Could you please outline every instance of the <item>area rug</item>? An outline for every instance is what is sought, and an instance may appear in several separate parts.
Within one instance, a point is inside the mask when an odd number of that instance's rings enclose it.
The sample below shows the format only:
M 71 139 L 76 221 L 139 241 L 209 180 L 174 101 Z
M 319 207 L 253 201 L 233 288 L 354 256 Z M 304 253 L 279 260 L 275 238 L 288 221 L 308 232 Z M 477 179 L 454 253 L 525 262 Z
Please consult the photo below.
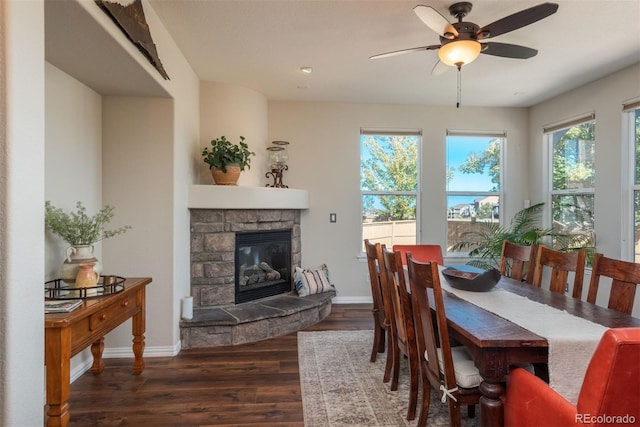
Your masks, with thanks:
M 373 331 L 315 331 L 298 333 L 299 367 L 303 404 L 305 427 L 324 427 L 357 426 L 366 427 L 387 426 L 412 427 L 417 425 L 417 420 L 406 421 L 409 391 L 408 376 L 408 367 L 405 358 L 402 363 L 398 390 L 390 391 L 390 384 L 382 381 L 387 353 L 379 354 L 375 363 L 369 361 L 373 338 Z M 437 393 L 432 391 L 428 426 L 450 426 L 447 405 L 442 404 Z M 462 425 L 466 427 L 477 426 L 479 419 L 479 408 L 476 408 L 476 416 L 473 420 L 467 417 L 465 408 L 462 415 Z

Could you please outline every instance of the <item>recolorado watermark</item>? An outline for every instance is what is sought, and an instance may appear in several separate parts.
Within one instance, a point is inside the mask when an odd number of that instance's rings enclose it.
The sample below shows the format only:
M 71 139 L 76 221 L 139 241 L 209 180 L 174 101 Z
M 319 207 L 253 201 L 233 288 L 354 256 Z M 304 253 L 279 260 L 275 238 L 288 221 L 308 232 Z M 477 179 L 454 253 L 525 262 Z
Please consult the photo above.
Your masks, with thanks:
M 581 414 L 579 413 L 575 415 L 575 422 L 580 422 L 586 424 L 634 424 L 636 420 L 635 416 L 629 414 L 621 415 L 609 415 L 605 414 L 601 415 Z

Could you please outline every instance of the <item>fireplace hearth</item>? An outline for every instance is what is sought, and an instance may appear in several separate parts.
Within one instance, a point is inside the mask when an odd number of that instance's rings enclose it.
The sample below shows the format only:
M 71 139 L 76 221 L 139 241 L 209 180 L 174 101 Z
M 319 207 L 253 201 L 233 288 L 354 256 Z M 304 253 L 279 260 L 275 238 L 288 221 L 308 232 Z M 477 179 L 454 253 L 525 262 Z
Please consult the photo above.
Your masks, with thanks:
M 191 294 L 194 300 L 193 318 L 180 320 L 181 348 L 197 348 L 213 346 L 242 344 L 288 334 L 305 328 L 322 320 L 330 313 L 334 291 L 300 298 L 292 288 L 291 270 L 301 264 L 301 242 L 300 211 L 309 208 L 308 192 L 300 190 L 254 187 L 239 187 L 229 188 L 211 185 L 191 185 L 189 191 L 189 206 L 191 214 Z M 241 257 L 236 255 L 236 237 L 248 233 L 267 232 L 275 234 L 283 231 L 289 233 L 290 259 L 287 263 L 277 258 L 269 261 L 252 256 L 241 262 L 238 267 L 245 264 L 245 273 L 252 268 L 254 274 L 242 274 L 247 278 L 244 286 L 275 280 L 274 272 L 278 272 L 282 278 L 288 274 L 286 292 L 239 303 L 236 298 L 236 262 Z M 288 270 L 281 268 L 280 264 L 289 265 Z M 257 251 L 244 249 L 243 252 L 255 253 Z M 280 253 L 280 248 L 272 253 Z

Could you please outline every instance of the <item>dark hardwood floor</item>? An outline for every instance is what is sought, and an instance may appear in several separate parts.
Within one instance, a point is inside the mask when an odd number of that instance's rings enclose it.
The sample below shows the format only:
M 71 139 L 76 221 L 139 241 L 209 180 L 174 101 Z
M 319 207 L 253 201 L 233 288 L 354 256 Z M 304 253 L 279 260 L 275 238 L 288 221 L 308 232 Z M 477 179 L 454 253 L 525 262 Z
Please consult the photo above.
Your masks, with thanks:
M 95 377 L 89 370 L 72 384 L 70 402 L 71 426 L 267 426 L 271 427 L 304 426 L 298 365 L 297 337 L 295 333 L 289 335 L 249 344 L 227 347 L 184 350 L 174 357 L 158 358 L 145 358 L 145 371 L 139 376 L 131 375 L 131 359 L 105 359 L 105 372 Z M 305 330 L 353 330 L 372 329 L 373 323 L 370 304 L 333 305 L 332 312 L 326 319 Z

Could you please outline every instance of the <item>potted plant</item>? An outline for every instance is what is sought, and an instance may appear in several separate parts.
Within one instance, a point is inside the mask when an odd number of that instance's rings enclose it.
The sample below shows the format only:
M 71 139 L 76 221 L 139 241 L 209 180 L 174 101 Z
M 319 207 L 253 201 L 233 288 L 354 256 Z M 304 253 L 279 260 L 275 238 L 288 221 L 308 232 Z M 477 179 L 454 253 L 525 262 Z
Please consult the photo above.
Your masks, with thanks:
M 476 258 L 466 264 L 487 270 L 499 267 L 503 241 L 505 240 L 523 246 L 528 246 L 545 242 L 550 245 L 552 243 L 557 250 L 567 252 L 579 250 L 586 250 L 588 259 L 592 259 L 595 249 L 592 234 L 583 234 L 563 233 L 551 228 L 542 228 L 538 226 L 539 215 L 542 210 L 544 203 L 537 203 L 516 213 L 508 227 L 492 222 L 482 222 L 482 227 L 475 230 L 462 233 L 462 237 L 467 239 L 456 243 L 451 249 L 455 251 L 469 250 L 469 255 Z
M 219 185 L 236 185 L 238 179 L 242 170 L 250 167 L 251 156 L 256 154 L 250 151 L 244 137 L 240 135 L 240 142 L 235 144 L 227 140 L 225 136 L 211 140 L 211 147 L 205 147 L 202 153 L 204 160 L 209 166 L 215 183 Z
M 76 211 L 68 213 L 59 208 L 54 207 L 50 201 L 45 201 L 45 229 L 59 236 L 71 246 L 66 251 L 65 260 L 60 270 L 60 278 L 68 283 L 74 283 L 80 264 L 95 263 L 94 270 L 99 274 L 103 269 L 94 255 L 94 243 L 124 233 L 132 227 L 127 225 L 113 230 L 106 230 L 105 226 L 113 219 L 115 208 L 108 205 L 92 216 L 88 215 L 86 209 L 79 200 L 76 204 Z

